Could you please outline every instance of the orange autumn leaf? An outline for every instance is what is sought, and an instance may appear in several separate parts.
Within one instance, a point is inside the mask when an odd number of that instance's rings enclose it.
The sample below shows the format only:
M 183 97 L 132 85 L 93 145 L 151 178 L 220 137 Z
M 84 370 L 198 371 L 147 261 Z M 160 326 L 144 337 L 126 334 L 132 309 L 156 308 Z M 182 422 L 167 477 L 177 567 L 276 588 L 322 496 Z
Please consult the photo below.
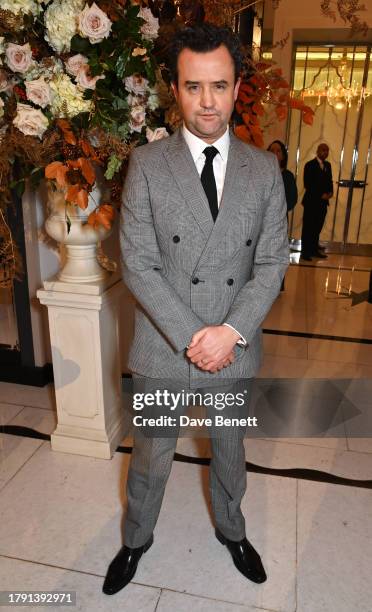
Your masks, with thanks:
M 94 184 L 96 178 L 94 169 L 88 159 L 81 157 L 75 160 L 68 160 L 67 164 L 71 168 L 76 169 L 80 169 L 84 177 L 89 184 L 92 185 Z
M 76 145 L 77 141 L 75 136 L 68 121 L 64 119 L 60 119 L 56 121 L 57 125 L 61 130 L 63 134 L 63 136 L 66 142 L 71 145 Z
M 82 173 L 87 182 L 91 185 L 93 185 L 95 181 L 96 177 L 94 169 L 88 159 L 84 158 L 79 158 L 80 165 Z
M 264 109 L 261 103 L 259 102 L 257 102 L 253 104 L 252 109 L 257 115 L 262 116 L 264 115 Z
M 304 105 L 303 101 L 301 99 L 295 98 L 290 98 L 289 101 L 289 106 L 293 109 L 302 109 Z
M 275 112 L 279 120 L 284 120 L 287 116 L 287 107 L 283 105 L 276 106 L 275 111 Z
M 65 200 L 73 204 L 77 204 L 81 209 L 86 209 L 88 205 L 88 192 L 84 189 L 82 189 L 80 185 L 71 185 L 68 189 L 65 196 Z
M 235 127 L 234 132 L 236 136 L 244 142 L 250 142 L 250 135 L 246 125 L 239 125 Z
M 314 113 L 312 113 L 304 112 L 302 117 L 305 124 L 306 123 L 308 125 L 312 125 L 313 123 Z
M 67 191 L 65 195 L 65 200 L 71 203 L 76 203 L 77 196 L 80 190 L 80 186 L 78 185 L 71 185 L 67 190 Z
M 95 151 L 93 147 L 88 141 L 84 139 L 80 139 L 79 142 L 79 144 L 85 156 L 86 155 L 88 157 L 94 157 L 95 155 Z
M 48 179 L 55 179 L 59 187 L 66 187 L 67 183 L 66 175 L 69 169 L 69 168 L 59 161 L 55 161 L 50 163 L 45 169 L 45 177 Z
M 253 93 L 254 90 L 253 89 L 250 85 L 246 83 L 242 83 L 240 86 L 239 90 L 239 94 L 241 92 L 249 93 Z
M 264 145 L 264 140 L 262 134 L 255 134 L 253 140 L 254 143 L 257 147 L 262 148 Z
M 99 158 L 96 151 L 92 145 L 86 140 L 84 139 L 80 139 L 79 144 L 85 156 L 89 158 L 97 164 L 101 166 L 103 165 L 103 161 Z
M 103 204 L 99 206 L 98 210 L 91 213 L 88 218 L 88 224 L 89 224 L 96 228 L 100 225 L 104 226 L 107 229 L 111 229 L 112 223 L 114 216 L 114 211 L 113 207 L 109 204 Z
M 84 209 L 86 209 L 88 205 L 88 192 L 84 189 L 80 189 L 80 190 L 77 195 L 76 200 L 77 205 L 81 208 Z
M 253 96 L 249 96 L 243 91 L 239 91 L 238 98 L 238 100 L 246 104 L 249 104 L 254 101 L 255 98 Z
M 240 100 L 239 99 L 236 101 L 236 105 L 235 105 L 237 113 L 240 114 L 243 112 L 244 108 L 244 106 Z

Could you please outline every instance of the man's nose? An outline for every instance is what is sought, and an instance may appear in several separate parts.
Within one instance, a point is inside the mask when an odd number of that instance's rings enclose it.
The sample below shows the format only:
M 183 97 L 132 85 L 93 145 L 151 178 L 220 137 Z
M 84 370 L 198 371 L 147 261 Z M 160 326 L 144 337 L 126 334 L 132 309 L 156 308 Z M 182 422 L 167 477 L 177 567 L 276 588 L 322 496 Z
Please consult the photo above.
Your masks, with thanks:
M 210 88 L 203 88 L 201 92 L 200 105 L 204 108 L 212 108 L 214 105 L 214 97 L 212 92 Z

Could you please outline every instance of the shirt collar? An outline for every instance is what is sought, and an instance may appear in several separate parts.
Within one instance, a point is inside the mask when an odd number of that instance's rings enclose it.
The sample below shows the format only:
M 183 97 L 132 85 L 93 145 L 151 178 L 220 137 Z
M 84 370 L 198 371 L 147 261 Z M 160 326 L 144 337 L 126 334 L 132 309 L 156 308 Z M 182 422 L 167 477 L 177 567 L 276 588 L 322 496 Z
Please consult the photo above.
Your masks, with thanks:
M 194 163 L 198 160 L 204 149 L 209 145 L 203 140 L 192 133 L 186 128 L 185 124 L 183 124 L 182 129 L 182 133 L 185 140 L 189 148 L 194 161 Z M 218 151 L 223 161 L 226 162 L 227 160 L 230 141 L 229 129 L 227 126 L 225 133 L 217 140 L 211 145 L 215 147 Z
M 324 166 L 324 162 L 325 161 L 321 160 L 317 155 L 316 158 L 318 161 L 318 162 L 322 168 Z

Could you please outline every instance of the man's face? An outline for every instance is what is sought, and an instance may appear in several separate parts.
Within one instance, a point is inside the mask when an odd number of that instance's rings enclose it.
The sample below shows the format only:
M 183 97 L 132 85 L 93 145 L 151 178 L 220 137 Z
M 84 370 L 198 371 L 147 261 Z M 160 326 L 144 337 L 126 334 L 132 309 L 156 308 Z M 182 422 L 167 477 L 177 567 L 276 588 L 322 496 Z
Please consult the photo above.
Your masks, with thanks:
M 234 85 L 234 62 L 226 46 L 222 45 L 213 51 L 199 53 L 186 48 L 182 50 L 178 58 L 178 84 L 173 83 L 172 87 L 181 113 L 186 126 L 193 134 L 210 144 L 223 135 L 230 119 L 238 93 L 240 83 L 240 79 Z
M 322 161 L 326 160 L 329 154 L 329 147 L 325 144 L 320 144 L 318 147 L 317 151 L 317 155 Z

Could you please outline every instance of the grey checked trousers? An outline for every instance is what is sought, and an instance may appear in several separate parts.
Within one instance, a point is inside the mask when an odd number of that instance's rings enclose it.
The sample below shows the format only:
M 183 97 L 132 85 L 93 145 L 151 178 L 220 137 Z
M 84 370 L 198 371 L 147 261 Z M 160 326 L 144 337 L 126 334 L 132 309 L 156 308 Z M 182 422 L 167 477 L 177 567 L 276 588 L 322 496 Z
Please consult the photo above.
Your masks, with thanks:
M 167 481 L 170 474 L 179 432 L 179 426 L 173 428 L 170 435 L 158 437 L 159 429 L 146 436 L 142 428 L 134 426 L 134 443 L 129 468 L 126 488 L 127 500 L 127 510 L 124 525 L 124 543 L 132 549 L 141 546 L 148 540 L 154 529 L 159 515 Z M 246 488 L 246 472 L 244 439 L 247 427 L 242 425 L 213 428 L 208 428 L 212 453 L 209 471 L 209 489 L 215 525 L 227 539 L 238 541 L 245 537 L 245 520 L 240 507 Z M 212 387 L 188 390 L 194 393 L 233 393 L 244 392 L 245 401 L 243 406 L 227 406 L 222 410 L 216 411 L 213 406 L 205 406 L 206 416 L 211 418 L 213 423 L 215 414 L 221 414 L 226 418 L 247 417 L 252 379 L 247 379 Z M 157 389 L 186 390 L 179 383 L 165 384 L 161 380 L 142 377 L 133 374 L 134 393 L 143 392 L 150 393 Z M 146 416 L 153 416 L 157 414 L 156 407 L 147 408 Z M 179 413 L 186 413 L 187 405 Z

